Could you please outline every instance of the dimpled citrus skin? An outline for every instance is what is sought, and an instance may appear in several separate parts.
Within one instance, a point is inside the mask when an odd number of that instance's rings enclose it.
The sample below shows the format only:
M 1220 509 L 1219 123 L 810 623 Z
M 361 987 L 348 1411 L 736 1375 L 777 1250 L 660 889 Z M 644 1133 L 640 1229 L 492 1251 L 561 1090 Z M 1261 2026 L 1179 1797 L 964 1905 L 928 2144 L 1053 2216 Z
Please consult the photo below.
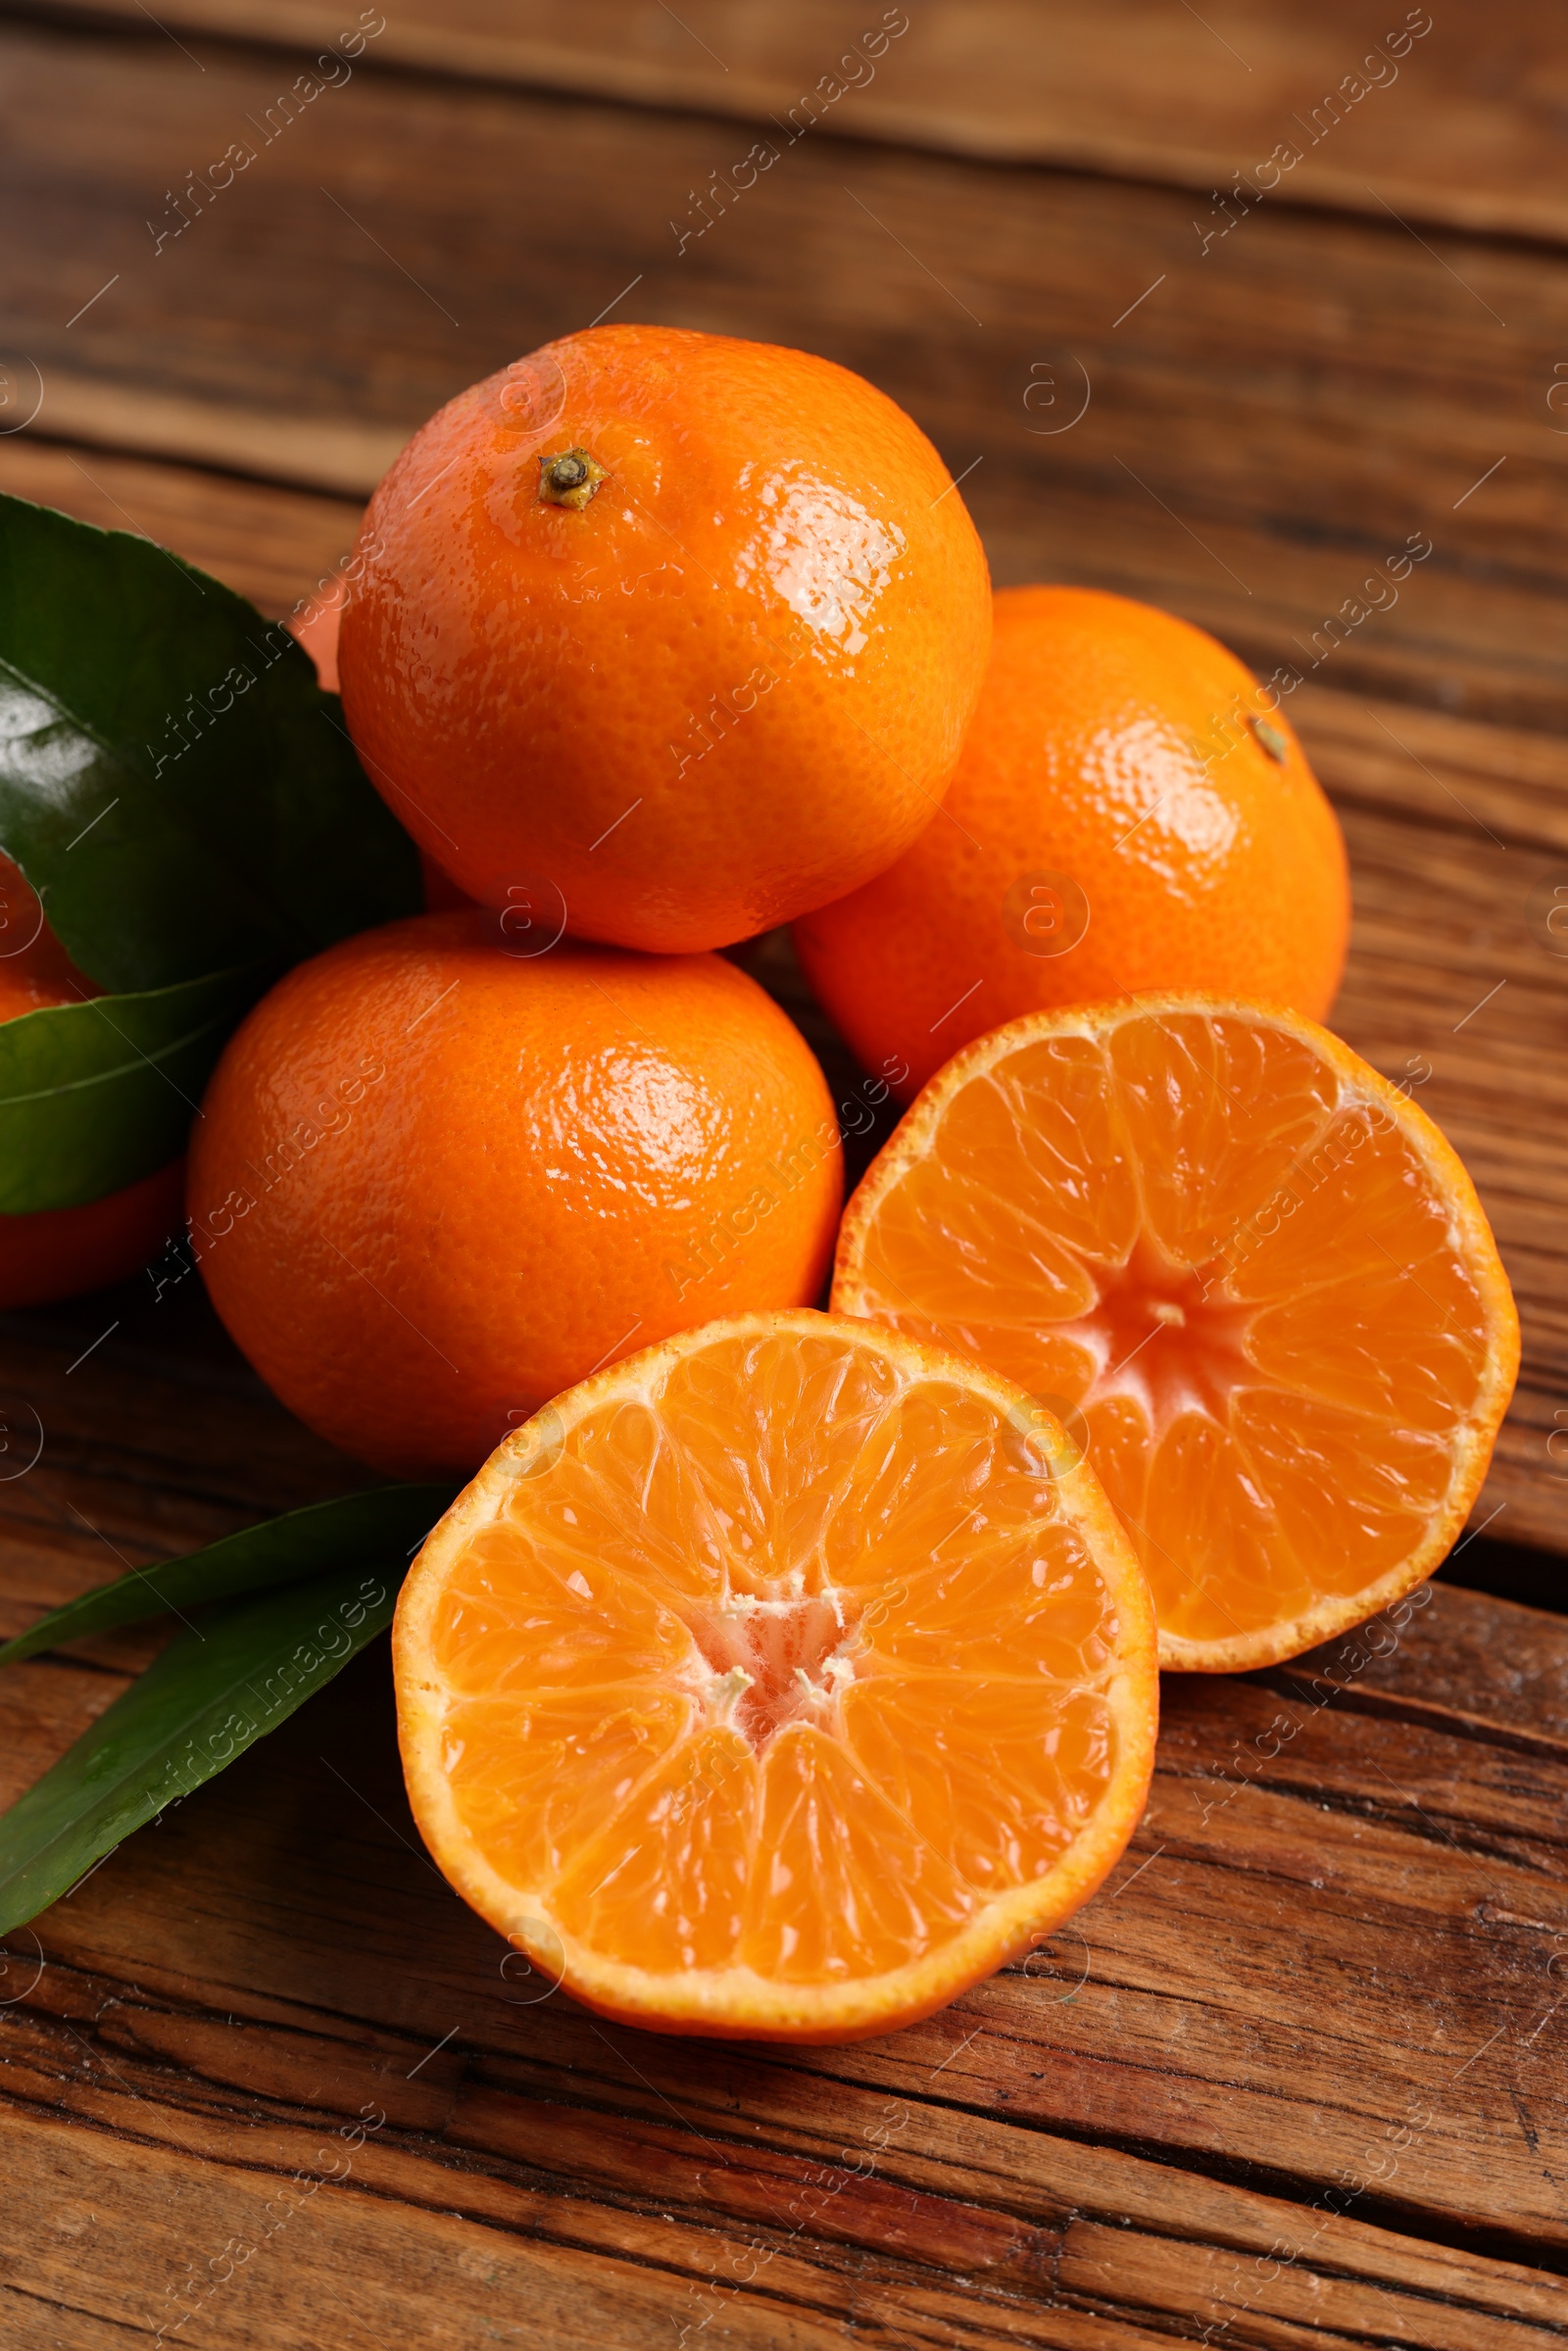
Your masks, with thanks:
M 802 352 L 670 328 L 612 324 L 561 340 L 461 394 L 416 434 L 374 495 L 363 528 L 338 648 L 345 714 L 368 773 L 419 844 L 478 902 L 505 907 L 510 890 L 561 895 L 571 934 L 665 953 L 726 946 L 851 890 L 896 858 L 936 812 L 980 686 L 992 623 L 988 572 L 975 531 L 938 453 L 895 403 L 843 367 Z M 585 449 L 606 474 L 580 511 L 541 498 L 542 461 Z
M 290 972 L 231 1038 L 208 1091 L 192 1152 L 189 1205 L 203 1275 L 229 1332 L 283 1401 L 321 1436 L 396 1476 L 473 1471 L 510 1428 L 591 1370 L 719 1312 L 809 1302 L 823 1281 L 843 1194 L 837 1126 L 822 1073 L 793 1023 L 752 980 L 718 956 L 653 958 L 566 943 L 527 959 L 502 951 L 495 916 L 476 910 L 426 914 L 355 936 Z
M 941 815 L 898 862 L 860 890 L 796 923 L 795 947 L 815 995 L 869 1069 L 906 1061 L 906 1100 L 967 1042 L 1027 1011 L 1160 989 L 1195 989 L 1267 999 L 1315 1019 L 1329 1011 L 1343 971 L 1349 912 L 1347 861 L 1338 823 L 1288 724 L 1239 660 L 1202 631 L 1160 610 L 1096 590 L 1027 586 L 998 593 L 994 646 L 984 690 Z

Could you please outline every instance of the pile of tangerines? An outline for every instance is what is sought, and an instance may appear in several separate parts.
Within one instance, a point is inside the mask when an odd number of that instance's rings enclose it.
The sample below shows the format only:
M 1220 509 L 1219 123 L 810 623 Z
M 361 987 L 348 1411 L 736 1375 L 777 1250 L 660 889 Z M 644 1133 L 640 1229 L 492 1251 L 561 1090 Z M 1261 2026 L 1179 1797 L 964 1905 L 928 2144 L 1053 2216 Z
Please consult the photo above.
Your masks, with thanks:
M 365 769 L 427 857 L 436 910 L 352 938 L 288 974 L 234 1035 L 208 1092 L 190 1154 L 189 1229 L 219 1314 L 276 1394 L 318 1432 L 386 1474 L 471 1478 L 408 1577 L 394 1638 L 401 1733 L 413 1808 L 443 1870 L 483 1915 L 600 2011 L 674 2030 L 833 2040 L 923 2015 L 1048 1931 L 1112 1868 L 1140 1817 L 1153 1753 L 1157 1668 L 1231 1670 L 1286 1658 L 1400 1597 L 1439 1562 L 1475 1497 L 1517 1365 L 1513 1302 L 1470 1181 L 1428 1118 L 1323 1028 L 1345 957 L 1348 891 L 1339 827 L 1285 717 L 1243 663 L 1186 622 L 1117 596 L 1052 586 L 992 592 L 981 545 L 948 470 L 909 417 L 866 383 L 819 358 L 692 332 L 607 326 L 551 346 L 464 393 L 416 435 L 368 511 L 337 652 L 346 717 Z M 843 1212 L 839 1129 L 820 1066 L 787 1014 L 724 951 L 786 922 L 810 988 L 868 1072 L 911 1107 Z

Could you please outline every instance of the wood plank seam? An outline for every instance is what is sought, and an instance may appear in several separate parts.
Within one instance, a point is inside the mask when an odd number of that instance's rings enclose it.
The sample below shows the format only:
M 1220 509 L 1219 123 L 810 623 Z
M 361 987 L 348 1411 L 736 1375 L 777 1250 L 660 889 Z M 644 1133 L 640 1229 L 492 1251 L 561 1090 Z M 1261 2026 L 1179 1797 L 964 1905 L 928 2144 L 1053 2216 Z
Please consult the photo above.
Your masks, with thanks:
M 1141 2305 L 1136 2296 L 1114 2303 L 1071 2290 L 1061 2292 L 1059 2271 L 1063 2249 L 1070 2244 L 1073 2224 L 1084 2217 L 1074 2210 L 1062 2216 L 1052 2250 L 1039 2246 L 1044 2267 L 1039 2287 L 1034 2294 L 965 2278 L 959 2280 L 968 2292 L 1004 2311 L 1042 2302 L 1049 2308 L 1102 2309 L 1107 2316 L 1122 2317 L 1129 2308 L 1157 2313 L 1161 2305 Z M 912 2288 L 949 2283 L 946 2273 L 916 2259 L 903 2260 L 882 2254 L 879 2281 Z M 1415 2295 L 1435 2309 L 1469 2310 L 1491 2317 L 1495 2309 L 1472 2297 L 1443 2294 L 1401 2280 L 1396 2290 L 1402 2295 Z M 448 2170 L 510 2182 L 526 2167 L 490 2164 L 472 2158 L 466 2150 L 444 2157 Z M 282 2164 L 237 2159 L 206 2151 L 205 2159 L 229 2170 L 268 2177 L 300 2177 Z M 604 2254 L 603 2239 L 590 2230 L 574 2234 L 566 2213 L 546 2232 L 551 2240 Z M 624 2246 L 617 2248 L 617 2257 L 671 2277 L 697 2281 L 681 2264 Z M 655 2220 L 671 2218 L 662 2199 L 651 2192 L 645 2197 L 611 2196 L 617 2208 Z M 537 2235 L 539 2225 L 511 2224 L 501 2215 L 465 2210 L 464 2217 L 505 2234 Z M 1188 2252 L 1244 2253 L 1252 2249 L 1168 2232 L 1168 2241 Z M 114 2138 L 137 2138 L 135 2131 L 92 2117 L 58 2115 L 66 2128 L 75 2124 Z M 359 2194 L 395 2206 L 408 2195 L 352 2175 L 337 2184 L 354 2184 Z M 1338 2278 L 1364 2290 L 1370 2282 L 1361 2275 L 1314 2259 L 1314 2275 Z M 727 2246 L 737 2233 L 710 2215 L 695 2223 L 702 2234 Z M 849 2275 L 845 2259 L 834 2259 L 825 2245 L 813 2241 L 808 2248 L 811 2264 Z M 412 2133 L 398 2133 L 389 2143 L 428 2158 L 434 2144 Z M 299 2109 L 279 2106 L 266 2111 L 283 2125 L 298 2126 L 302 2118 Z M 780 2236 L 777 2230 L 767 2232 L 782 2249 L 802 2250 L 798 2229 Z M 799 2307 L 812 2307 L 808 2296 L 785 2293 L 776 2298 Z M 1386 2336 L 1358 2331 L 1352 2338 L 1336 2335 L 1334 2339 L 1380 2341 Z M 42 2101 L 19 2101 L 41 2113 L 59 2113 Z M 562 2184 L 549 2174 L 537 2175 L 552 2191 Z M 166 2143 L 150 2133 L 141 2141 L 152 2148 Z M 1038 2239 L 1042 2234 L 1037 2221 L 1028 2231 Z M 756 2236 L 739 2240 L 756 2248 Z M 863 2266 L 854 2274 L 868 2276 Z M 701 2247 L 691 2247 L 694 2260 Z M 752 2150 L 736 2148 L 740 2156 Z
M 1192 219 L 1200 253 L 1266 204 L 1334 215 L 1373 211 L 1368 142 L 1331 148 L 1327 170 L 1315 151 L 1366 102 L 1400 79 L 1400 63 L 1434 29 L 1430 13 L 1416 10 L 1363 56 L 1364 28 L 1344 24 L 1344 47 L 1319 39 L 1309 65 L 1266 15 L 1250 17 L 1247 43 L 1265 48 L 1257 85 L 1273 102 L 1214 110 L 1212 79 L 1134 13 L 1117 61 L 1083 46 L 1084 11 L 1066 10 L 1066 76 L 1046 40 L 1017 7 L 928 8 L 905 72 L 857 109 L 851 137 L 921 153 L 944 153 L 1189 191 L 1225 229 Z M 401 10 L 372 60 L 379 73 L 414 73 L 432 85 L 503 87 L 757 127 L 769 134 L 798 84 L 831 137 L 842 131 L 830 115 L 842 96 L 866 95 L 877 74 L 831 71 L 855 33 L 841 11 L 799 12 L 801 39 L 781 10 L 741 61 L 718 76 L 696 56 L 710 45 L 682 22 L 694 44 L 679 63 L 651 56 L 631 11 L 603 11 L 583 28 L 547 21 L 495 27 L 482 9 L 456 7 L 425 23 L 426 11 Z M 1392 217 L 1439 232 L 1460 230 L 1551 245 L 1562 239 L 1562 207 L 1535 188 L 1529 163 L 1542 152 L 1528 60 L 1511 61 L 1511 79 L 1480 100 L 1462 60 L 1446 60 L 1425 145 L 1402 123 L 1396 128 Z M 308 65 L 310 48 L 333 37 L 338 22 L 324 8 L 227 8 L 186 3 L 172 12 L 184 31 L 236 54 L 286 50 Z M 13 11 L 39 23 L 152 37 L 122 0 L 35 0 Z M 1001 89 L 976 61 L 1004 53 L 1025 70 L 1017 91 Z M 1429 148 L 1464 138 L 1468 170 L 1433 170 Z M 715 208 L 743 192 L 720 165 L 707 174 Z M 1325 10 L 1323 35 L 1341 30 Z
M 1325 2182 L 1252 2157 L 1230 2157 L 1175 2140 L 1153 2141 L 1136 2132 L 1092 2130 L 1057 2120 L 1052 2121 L 1052 2134 L 1070 2143 L 1163 2162 L 1199 2180 L 1265 2194 L 1285 2211 L 1324 2211 Z M 1344 2218 L 1353 2203 L 1357 2220 L 1396 2236 L 1420 2232 L 1424 2239 L 1460 2252 L 1473 2248 L 1478 2233 L 1467 2227 L 1362 2190 L 1348 2197 Z M 1207 2077 L 1175 2066 L 1148 2063 L 1122 2052 L 1101 2058 L 1080 2051 L 1079 2062 L 1092 2072 L 1097 2064 L 1159 2080 L 1202 2086 Z M 1494 2257 L 1524 2267 L 1543 2267 L 1541 2249 L 1533 2240 L 1495 2229 L 1486 2232 Z M 1366 2117 L 1350 2104 L 1305 2095 L 1284 2100 L 1310 2116 L 1336 2110 L 1360 2127 Z M 960 2119 L 986 2111 L 982 2107 L 956 2099 L 920 2101 Z M 1206 2004 L 1192 2000 L 1188 2005 L 1200 2010 Z M 1143 1988 L 1131 1980 L 1122 1988 Z M 1011 2127 L 1030 2129 L 1024 2120 Z
M 1373 1719 L 1403 1723 L 1508 1751 L 1568 1763 L 1568 1739 L 1498 1724 L 1411 1696 L 1400 1696 L 1340 1685 L 1331 1703 L 1337 1708 Z M 1306 1676 L 1286 1667 L 1243 1678 L 1286 1696 L 1300 1696 L 1310 1685 Z
M 1451 2305 L 1455 2301 L 1455 2297 L 1448 2297 L 1448 2301 Z
M 541 2191 L 552 2198 L 554 2226 L 545 2226 L 538 2216 L 511 2219 L 494 2212 L 465 2210 L 463 2217 L 482 2228 L 524 2239 L 543 2234 L 555 2243 L 605 2256 L 602 2231 L 571 2228 L 572 2183 L 540 2173 Z M 713 2277 L 691 2266 L 710 2245 L 728 2245 L 739 2232 L 700 2211 L 679 2225 L 688 2238 L 689 2263 L 626 2244 L 617 2248 L 616 2259 L 686 2283 Z M 456 2186 L 459 2177 L 532 2187 L 521 2166 L 398 2132 L 383 2143 L 389 2148 L 438 2162 Z M 761 2224 L 773 2254 L 789 2250 L 808 2264 L 847 2278 L 871 2275 L 853 2247 L 842 2250 L 829 2240 L 804 2237 L 802 2229 L 769 2229 Z M 64 2129 L 78 2129 L 160 2149 L 168 2142 L 152 2132 L 139 2133 L 130 2126 L 49 2106 L 47 2101 L 9 2097 L 6 2102 L 57 2120 Z M 879 2248 L 858 2248 L 875 2256 L 880 2282 L 914 2288 L 948 2288 L 954 2281 L 949 2272 Z M 260 2178 L 301 2178 L 285 2164 L 203 2149 L 201 2159 L 228 2172 Z M 1054 2284 L 1031 2296 L 968 2278 L 958 2280 L 971 2296 L 1008 2309 L 1054 2298 Z M 352 2189 L 356 2194 L 394 2208 L 408 2200 L 408 2192 L 355 2174 L 323 2183 Z M 615 2209 L 656 2223 L 673 2218 L 653 2188 L 641 2198 L 612 2192 L 607 2200 Z M 804 2309 L 814 2307 L 805 2292 L 768 2285 L 758 2297 Z M 299 2110 L 279 2107 L 270 2119 L 298 2128 Z M 432 2183 L 431 2201 L 440 2210 L 442 2190 Z M 582 2202 L 585 2219 L 592 2207 Z
M 1285 1777 L 1269 1780 L 1268 1795 L 1297 1802 L 1311 1810 L 1396 1829 L 1419 1841 L 1442 1846 L 1470 1862 L 1506 1861 L 1518 1866 L 1522 1856 L 1503 1837 L 1473 1832 L 1470 1841 L 1462 1841 L 1434 1820 L 1410 1797 L 1394 1788 L 1397 1803 L 1314 1788 L 1307 1780 L 1295 1785 Z M 1253 1884 L 1269 1875 L 1250 1863 L 1229 1861 L 1195 1842 L 1185 1844 L 1173 1836 L 1161 1849 L 1193 1866 L 1223 1871 L 1232 1870 Z M 1563 1938 L 1568 1953 L 1568 1926 L 1527 1921 L 1497 1897 L 1495 1914 Z M 1568 1851 L 1568 1838 L 1546 1838 L 1538 1832 L 1530 1841 L 1536 1846 L 1554 1845 Z M 1275 1882 L 1296 1890 L 1298 1881 L 1283 1873 Z M 1162 1775 L 1181 1785 L 1181 1774 Z
M 164 2067 L 154 2071 L 138 2068 L 139 2092 L 126 2081 L 132 2095 L 157 2094 L 170 2101 L 176 2090 L 184 2092 L 183 2105 L 220 2119 L 225 2115 L 247 2114 L 254 2118 L 265 2114 L 293 2125 L 301 2121 L 302 2109 L 253 2095 L 249 2101 L 237 2101 L 186 2070 Z M 694 2142 L 709 2146 L 722 2160 L 731 2157 L 743 2164 L 760 2152 L 780 2155 L 784 2161 L 792 2160 L 788 2149 L 758 2148 L 755 2142 L 728 2139 L 716 2144 L 714 2133 L 695 2131 L 682 2122 L 679 2131 Z M 449 2145 L 455 2157 L 466 2161 L 474 2152 L 461 2140 L 455 2143 L 448 2136 L 450 2123 L 436 2140 L 426 2132 L 405 2132 L 402 2136 L 426 2148 Z M 1003 2208 L 1021 2226 L 1039 2229 L 1043 2221 L 1038 2209 L 1004 2204 Z M 121 2069 L 98 2042 L 92 2046 L 73 2035 L 90 2061 L 95 2058 L 123 2079 Z M 1059 2226 L 1078 2218 L 1093 2217 L 1093 2208 L 1070 2205 L 1052 2214 L 1051 2226 Z M 1245 2242 L 1217 2237 L 1212 2240 L 1216 2249 L 1243 2252 L 1253 2249 Z M 114 1994 L 100 2004 L 100 2016 L 112 2009 L 123 2009 L 126 2003 Z M 340 2110 L 329 2106 L 318 2110 L 325 2124 Z M 1312 2182 L 1300 2181 L 1298 2201 L 1304 2201 Z M 78 2058 L 71 2069 L 73 2079 L 81 2080 L 81 2064 Z M 591 2116 L 600 2110 L 590 2107 L 580 2110 Z M 553 2176 L 547 2171 L 539 2176 L 547 2179 Z
M 63 2317 L 91 2317 L 98 2326 L 111 2325 L 136 2345 L 146 2345 L 147 2329 L 128 2321 L 107 2319 L 82 2302 L 68 2302 L 34 2287 L 26 2286 L 10 2279 L 0 2281 L 0 2296 L 17 2299 L 36 2308 L 54 2312 Z

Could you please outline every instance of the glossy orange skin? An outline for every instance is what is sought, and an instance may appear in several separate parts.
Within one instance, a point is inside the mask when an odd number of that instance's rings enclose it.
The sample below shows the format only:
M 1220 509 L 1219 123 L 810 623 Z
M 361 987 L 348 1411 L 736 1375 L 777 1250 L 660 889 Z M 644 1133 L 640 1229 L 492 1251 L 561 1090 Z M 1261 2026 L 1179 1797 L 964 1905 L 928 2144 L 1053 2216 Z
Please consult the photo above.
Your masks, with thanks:
M 0 1309 L 10 1309 L 71 1296 L 122 1279 L 147 1263 L 167 1238 L 182 1229 L 183 1159 L 178 1159 L 128 1186 L 78 1206 L 0 1216 Z M 0 854 L 0 1022 L 42 1009 L 97 997 L 104 992 L 74 965 L 44 919 L 40 902 L 17 866 Z
M 988 572 L 975 531 L 938 453 L 895 403 L 849 371 L 810 354 L 671 328 L 611 324 L 555 342 L 457 397 L 416 435 L 375 493 L 362 530 L 337 650 L 347 719 L 369 775 L 423 849 L 475 900 L 502 908 L 514 889 L 561 895 L 571 934 L 662 953 L 729 945 L 853 889 L 898 857 L 935 813 L 980 687 L 992 623 Z M 580 512 L 541 500 L 541 460 L 585 448 L 608 474 Z
M 209 1088 L 192 1150 L 188 1203 L 203 1273 L 220 1317 L 259 1372 L 302 1420 L 346 1450 L 394 1476 L 472 1472 L 508 1431 L 591 1370 L 720 1312 L 807 1303 L 820 1291 L 843 1195 L 837 1123 L 823 1076 L 800 1033 L 759 986 L 719 956 L 654 958 L 567 943 L 529 958 L 504 952 L 494 915 L 475 909 L 425 914 L 355 936 L 288 973 L 232 1037 Z
M 1028 586 L 1000 592 L 987 683 L 942 814 L 900 861 L 860 890 L 796 923 L 794 945 L 815 995 L 869 1069 L 906 1063 L 906 1101 L 965 1043 L 1025 1012 L 1155 989 L 1200 990 L 1266 999 L 1317 1019 L 1328 1013 L 1342 975 L 1350 913 L 1347 863 L 1338 822 L 1282 712 L 1272 709 L 1249 669 L 1207 634 L 1160 610 L 1100 591 Z M 1273 759 L 1247 714 L 1273 730 L 1284 759 Z

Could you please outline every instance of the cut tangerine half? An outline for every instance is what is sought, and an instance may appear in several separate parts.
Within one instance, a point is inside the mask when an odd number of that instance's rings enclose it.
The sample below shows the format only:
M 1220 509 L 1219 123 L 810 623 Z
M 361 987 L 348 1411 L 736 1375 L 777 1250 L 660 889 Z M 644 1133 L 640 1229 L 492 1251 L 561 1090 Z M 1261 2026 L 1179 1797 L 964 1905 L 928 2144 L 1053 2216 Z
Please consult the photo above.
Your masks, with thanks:
M 1518 1367 L 1519 1322 L 1476 1191 L 1452 1150 L 1423 1111 L 1329 1033 L 1306 1018 L 1239 1002 L 1174 994 L 1026 1016 L 974 1043 L 931 1080 L 856 1193 L 840 1230 L 833 1307 L 972 1355 L 1048 1402 L 1088 1456 L 1141 1557 L 1154 1597 L 1162 1665 L 1193 1670 L 1242 1670 L 1295 1655 L 1399 1598 L 1440 1563 L 1479 1491 Z
M 600 2014 L 671 2032 L 807 2041 L 862 2038 L 925 2016 L 1046 1933 L 1090 1895 L 1122 1851 L 1143 1808 L 1152 1758 L 1158 1690 L 1152 1614 L 1142 1573 L 1095 1480 L 1049 1415 L 997 1375 L 867 1324 L 805 1311 L 750 1314 L 674 1337 L 571 1389 L 500 1446 L 428 1539 L 402 1591 L 393 1637 L 401 1745 L 413 1810 L 430 1850 L 457 1890 L 544 1974 Z

